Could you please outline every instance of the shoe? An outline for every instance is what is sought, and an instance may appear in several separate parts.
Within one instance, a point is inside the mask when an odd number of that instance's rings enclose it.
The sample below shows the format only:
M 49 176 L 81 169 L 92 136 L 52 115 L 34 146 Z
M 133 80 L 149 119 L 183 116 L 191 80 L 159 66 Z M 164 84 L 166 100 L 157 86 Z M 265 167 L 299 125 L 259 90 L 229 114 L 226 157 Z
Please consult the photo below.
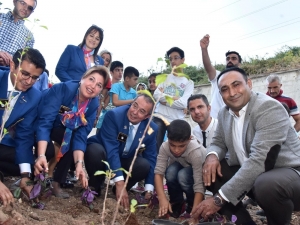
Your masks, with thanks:
M 74 183 L 72 182 L 68 179 L 65 179 L 67 180 L 63 183 L 61 183 L 61 188 L 74 188 Z
M 246 208 L 248 205 L 257 206 L 256 200 L 255 202 L 253 199 L 249 198 L 246 200 L 241 201 L 243 202 L 243 206 Z
M 168 191 L 168 189 L 167 185 L 162 186 L 164 187 L 164 191 Z
M 73 183 L 77 183 L 78 180 L 77 179 L 74 173 L 74 171 L 69 171 L 67 175 L 67 180 Z
M 190 214 L 188 212 L 184 211 L 179 217 L 179 219 L 184 220 L 191 218 Z
M 69 198 L 70 196 L 69 194 L 61 190 L 63 189 L 60 188 L 60 184 L 57 182 L 53 181 L 52 184 L 52 189 L 51 187 L 52 195 L 54 195 L 56 197 L 64 199 Z
M 171 204 L 172 210 L 173 212 L 171 213 L 170 211 L 169 214 L 170 216 L 174 218 L 178 218 L 179 216 L 185 212 L 185 210 L 186 206 L 184 201 L 182 202 L 177 203 L 173 203 Z
M 137 185 L 139 184 L 137 182 L 136 185 L 135 185 L 129 190 L 136 192 L 141 193 L 145 192 L 145 188 L 141 186 Z
M 257 211 L 256 210 L 256 215 L 260 216 L 264 216 L 265 217 L 264 209 L 263 211 L 262 209 Z
M 46 180 L 46 185 L 47 187 L 51 187 L 52 186 L 53 178 L 51 177 L 47 177 Z

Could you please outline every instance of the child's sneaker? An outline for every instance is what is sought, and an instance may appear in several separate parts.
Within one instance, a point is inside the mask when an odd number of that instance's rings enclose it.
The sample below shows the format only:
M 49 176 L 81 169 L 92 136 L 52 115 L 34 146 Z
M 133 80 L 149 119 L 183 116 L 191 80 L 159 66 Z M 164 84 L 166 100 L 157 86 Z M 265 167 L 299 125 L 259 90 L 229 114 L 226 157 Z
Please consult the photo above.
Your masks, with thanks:
M 171 204 L 172 209 L 173 213 L 169 212 L 169 215 L 174 218 L 178 218 L 185 210 L 186 206 L 185 202 L 183 201 L 184 202 L 176 203 Z

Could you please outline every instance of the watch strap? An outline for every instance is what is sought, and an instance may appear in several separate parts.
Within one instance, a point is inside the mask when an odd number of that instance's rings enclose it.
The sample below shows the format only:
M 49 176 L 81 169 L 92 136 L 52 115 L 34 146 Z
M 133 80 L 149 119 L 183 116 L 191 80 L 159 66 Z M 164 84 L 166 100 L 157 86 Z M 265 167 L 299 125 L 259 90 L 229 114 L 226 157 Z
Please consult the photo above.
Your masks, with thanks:
M 31 178 L 31 173 L 27 172 L 25 173 L 21 173 L 21 178 Z

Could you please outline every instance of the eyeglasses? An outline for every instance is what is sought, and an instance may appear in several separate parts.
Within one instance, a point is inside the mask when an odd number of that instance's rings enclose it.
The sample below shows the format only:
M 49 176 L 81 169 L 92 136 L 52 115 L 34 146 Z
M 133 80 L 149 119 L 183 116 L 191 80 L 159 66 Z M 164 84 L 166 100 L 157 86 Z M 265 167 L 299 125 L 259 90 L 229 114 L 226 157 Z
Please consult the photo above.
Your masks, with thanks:
M 21 70 L 20 73 L 21 71 L 21 77 L 25 80 L 29 80 L 27 79 L 31 78 L 33 83 L 34 80 L 34 82 L 40 80 L 39 76 L 32 76 L 25 71 Z
M 237 56 L 236 58 L 235 56 L 229 57 L 230 56 L 226 57 L 226 61 L 229 61 L 230 59 L 233 60 L 237 60 Z
M 181 59 L 181 57 L 175 57 L 173 58 L 171 57 L 169 58 L 170 62 L 174 60 L 176 61 L 177 60 Z
M 134 110 L 138 110 L 138 113 L 142 115 L 142 116 L 146 116 L 147 114 L 147 112 L 143 109 L 138 107 L 138 105 L 135 101 L 134 104 L 133 102 L 131 106 Z
M 23 7 L 27 8 L 28 11 L 33 12 L 34 11 L 34 7 L 30 6 L 28 6 L 28 4 L 24 1 L 20 0 L 18 1 Z

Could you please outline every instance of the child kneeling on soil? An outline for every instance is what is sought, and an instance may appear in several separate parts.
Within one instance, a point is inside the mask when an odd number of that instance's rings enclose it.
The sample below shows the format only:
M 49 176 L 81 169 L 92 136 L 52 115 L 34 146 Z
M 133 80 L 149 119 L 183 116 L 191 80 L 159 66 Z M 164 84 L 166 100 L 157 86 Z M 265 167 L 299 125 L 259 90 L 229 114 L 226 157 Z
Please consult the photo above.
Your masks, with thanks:
M 202 165 L 204 162 L 206 154 L 206 150 L 191 134 L 191 129 L 189 124 L 183 120 L 173 120 L 167 128 L 168 140 L 161 145 L 157 159 L 157 163 L 155 169 L 155 189 L 156 189 L 159 201 L 159 211 L 158 213 L 160 217 L 165 215 L 169 212 L 172 217 L 176 218 L 181 217 L 186 218 L 190 218 L 190 213 L 204 198 L 205 189 L 202 177 Z M 164 176 L 165 176 L 170 202 L 168 200 L 164 192 L 163 181 Z M 186 195 L 186 201 L 184 200 L 183 193 Z

